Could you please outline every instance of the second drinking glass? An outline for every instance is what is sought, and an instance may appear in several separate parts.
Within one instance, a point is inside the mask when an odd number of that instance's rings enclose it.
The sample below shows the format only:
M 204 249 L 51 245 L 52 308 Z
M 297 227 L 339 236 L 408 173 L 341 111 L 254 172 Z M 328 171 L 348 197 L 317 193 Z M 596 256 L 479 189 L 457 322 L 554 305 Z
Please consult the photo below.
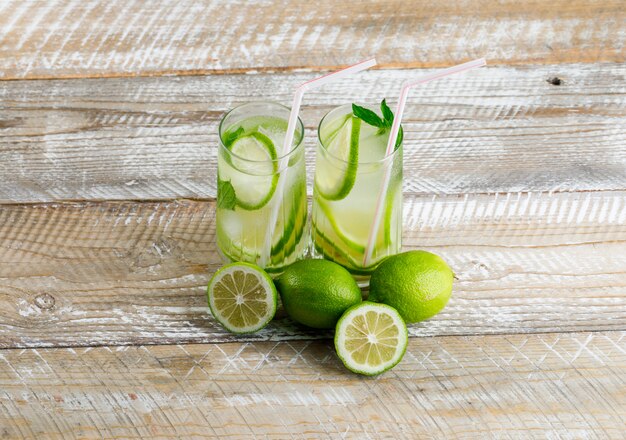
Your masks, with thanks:
M 401 248 L 402 224 L 402 146 L 401 135 L 393 153 L 384 157 L 390 130 L 387 126 L 374 126 L 356 116 L 349 104 L 330 111 L 319 123 L 312 214 L 312 238 L 315 254 L 336 262 L 347 268 L 357 278 L 366 278 L 385 257 L 398 253 Z M 379 192 L 388 175 L 390 180 L 381 207 L 382 211 L 380 225 L 376 231 L 371 231 L 375 219 Z M 371 258 L 367 259 L 366 255 L 370 234 L 373 234 Z M 382 123 L 384 119 L 373 115 L 373 119 Z

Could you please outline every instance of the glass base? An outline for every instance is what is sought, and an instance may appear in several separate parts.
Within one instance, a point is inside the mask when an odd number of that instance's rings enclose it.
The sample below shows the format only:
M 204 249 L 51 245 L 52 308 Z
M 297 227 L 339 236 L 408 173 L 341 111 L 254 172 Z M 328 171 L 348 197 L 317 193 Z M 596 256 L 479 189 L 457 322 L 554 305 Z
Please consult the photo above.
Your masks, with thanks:
M 278 267 L 262 268 L 272 279 L 274 279 L 281 275 L 288 266 L 294 262 L 290 262 L 290 263 L 283 266 Z M 218 253 L 221 259 L 224 264 L 228 264 L 238 262 L 241 260 L 234 260 L 226 255 L 221 249 L 218 244 L 217 249 Z M 310 258 L 307 251 L 303 256 L 297 259 L 296 261 L 303 259 Z M 248 263 L 258 265 L 261 267 L 256 261 L 244 261 Z
M 342 265 L 342 267 L 346 268 L 350 273 L 355 280 L 359 288 L 363 289 L 369 287 L 370 274 L 354 273 L 348 268 Z M 326 257 L 320 252 L 315 249 L 315 246 L 312 242 L 308 255 L 309 258 L 320 259 L 325 259 L 329 261 L 332 261 L 336 263 L 341 265 L 341 264 L 331 259 Z
M 355 280 L 360 289 L 369 289 L 370 274 L 354 273 L 348 268 L 346 268 Z M 326 259 L 329 261 L 335 261 L 324 257 L 324 255 L 316 250 L 314 245 L 307 246 L 307 249 L 303 256 L 297 260 L 306 259 Z M 274 279 L 281 275 L 284 271 L 284 269 L 290 265 L 287 265 L 275 268 L 264 268 L 265 271 Z M 221 259 L 226 264 L 237 262 L 226 255 L 221 249 L 219 245 L 216 246 Z M 254 264 L 259 264 L 256 262 L 248 262 Z

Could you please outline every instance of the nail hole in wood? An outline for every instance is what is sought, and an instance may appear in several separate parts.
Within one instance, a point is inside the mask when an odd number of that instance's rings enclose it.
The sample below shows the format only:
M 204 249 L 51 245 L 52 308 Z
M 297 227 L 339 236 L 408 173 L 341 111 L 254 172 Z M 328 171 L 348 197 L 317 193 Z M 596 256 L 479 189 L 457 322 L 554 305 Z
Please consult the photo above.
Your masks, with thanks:
M 556 77 L 551 77 L 547 79 L 547 82 L 551 84 L 551 85 L 558 86 L 562 85 L 563 81 L 559 78 L 555 76 Z
M 43 310 L 48 310 L 54 307 L 55 303 L 55 301 L 54 297 L 47 293 L 43 293 L 36 296 L 34 300 L 34 304 L 39 308 Z

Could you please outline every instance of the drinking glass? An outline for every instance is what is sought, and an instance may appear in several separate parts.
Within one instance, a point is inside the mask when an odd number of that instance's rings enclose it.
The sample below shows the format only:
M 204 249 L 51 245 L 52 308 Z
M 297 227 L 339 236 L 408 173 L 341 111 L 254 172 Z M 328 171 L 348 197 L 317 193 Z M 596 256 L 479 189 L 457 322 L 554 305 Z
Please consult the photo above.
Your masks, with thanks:
M 280 104 L 269 102 L 260 102 L 241 105 L 228 112 L 223 118 L 219 127 L 216 228 L 218 248 L 225 260 L 249 262 L 260 265 L 270 272 L 280 272 L 283 267 L 303 257 L 308 249 L 306 183 L 303 137 L 304 130 L 302 120 L 298 119 L 292 150 L 281 156 L 290 109 Z M 279 178 L 286 179 L 283 191 L 277 190 Z M 273 210 L 278 210 L 275 225 L 270 225 Z

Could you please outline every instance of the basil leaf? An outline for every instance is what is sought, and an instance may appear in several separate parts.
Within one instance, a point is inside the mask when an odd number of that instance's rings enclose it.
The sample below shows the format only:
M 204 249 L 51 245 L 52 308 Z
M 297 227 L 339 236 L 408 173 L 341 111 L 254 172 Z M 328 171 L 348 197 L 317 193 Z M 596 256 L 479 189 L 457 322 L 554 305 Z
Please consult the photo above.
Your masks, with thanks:
M 230 181 L 223 181 L 218 178 L 217 207 L 229 210 L 234 210 L 236 205 L 236 196 L 234 188 Z
M 352 103 L 352 108 L 354 116 L 360 119 L 364 122 L 372 126 L 377 127 L 384 127 L 384 121 L 374 112 L 370 110 Z
M 384 123 L 386 127 L 391 127 L 393 123 L 394 118 L 394 114 L 393 113 L 386 103 L 386 99 L 383 99 L 381 103 L 381 111 L 384 118 Z

